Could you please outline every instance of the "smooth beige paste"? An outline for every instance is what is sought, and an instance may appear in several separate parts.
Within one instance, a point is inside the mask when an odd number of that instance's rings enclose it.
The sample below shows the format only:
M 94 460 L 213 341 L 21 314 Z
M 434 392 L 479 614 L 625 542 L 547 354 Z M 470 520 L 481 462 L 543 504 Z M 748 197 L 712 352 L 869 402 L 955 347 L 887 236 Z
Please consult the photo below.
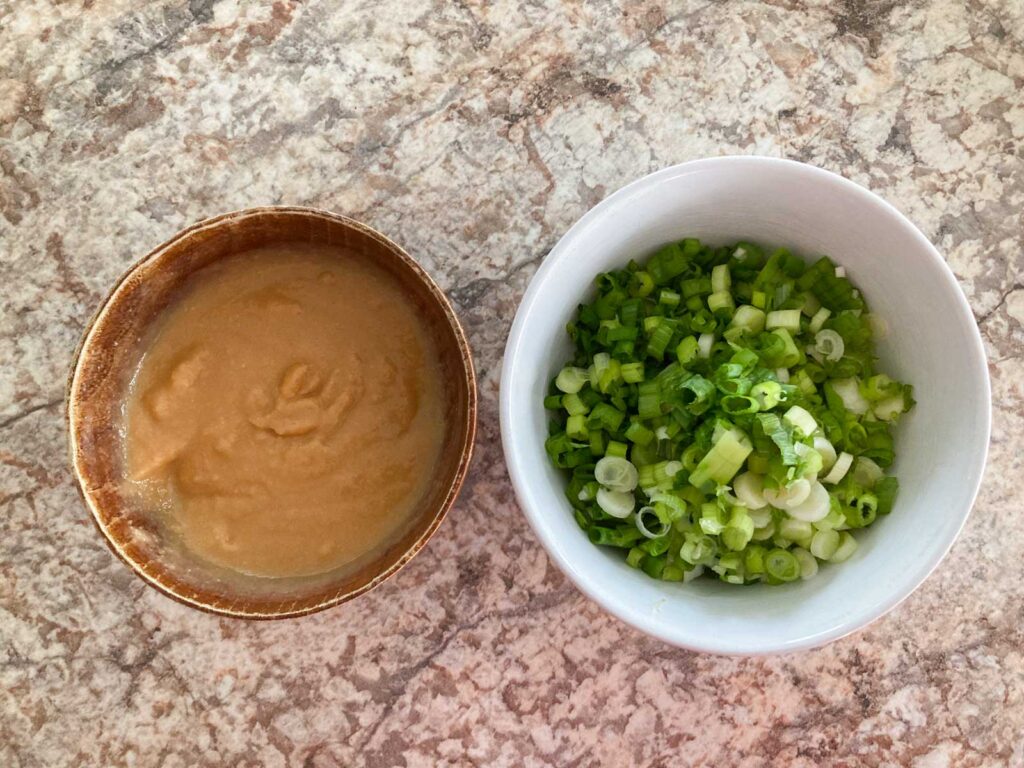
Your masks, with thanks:
M 269 577 L 308 575 L 328 571 L 384 547 L 400 535 L 431 483 L 443 440 L 442 376 L 437 354 L 408 297 L 394 277 L 362 257 L 331 247 L 294 243 L 253 250 L 205 268 L 176 303 L 165 311 L 132 383 L 126 408 L 126 454 L 129 479 L 148 505 L 159 508 L 190 550 L 211 562 L 242 572 Z

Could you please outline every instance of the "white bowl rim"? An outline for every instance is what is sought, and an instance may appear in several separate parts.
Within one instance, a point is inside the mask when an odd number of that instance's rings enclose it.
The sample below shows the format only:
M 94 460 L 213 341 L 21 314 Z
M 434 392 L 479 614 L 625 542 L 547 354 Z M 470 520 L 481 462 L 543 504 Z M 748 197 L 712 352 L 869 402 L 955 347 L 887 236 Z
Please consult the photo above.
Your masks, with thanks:
M 550 557 L 581 592 L 627 625 L 675 646 L 719 655 L 758 656 L 794 652 L 819 647 L 863 629 L 895 608 L 920 587 L 948 553 L 964 527 L 974 505 L 984 473 L 991 436 L 991 385 L 983 342 L 974 314 L 951 268 L 924 234 L 897 208 L 872 191 L 840 175 L 812 165 L 788 159 L 754 155 L 727 155 L 693 160 L 670 166 L 646 175 L 618 189 L 584 214 L 560 239 L 533 276 L 517 310 L 505 348 L 500 381 L 500 427 L 504 456 L 519 506 Z M 962 512 L 960 523 L 940 549 L 936 549 L 931 558 L 918 564 L 907 588 L 872 608 L 857 612 L 827 630 L 787 642 L 770 645 L 749 641 L 709 642 L 706 637 L 679 626 L 666 626 L 654 616 L 631 612 L 598 592 L 564 555 L 541 519 L 544 514 L 518 461 L 522 451 L 537 449 L 515 439 L 512 428 L 514 400 L 512 394 L 517 374 L 513 364 L 527 328 L 527 319 L 552 268 L 574 238 L 597 219 L 606 215 L 632 196 L 675 176 L 727 165 L 749 165 L 751 170 L 784 167 L 863 199 L 899 220 L 952 287 L 957 300 L 953 309 L 964 324 L 974 329 L 968 354 L 985 383 L 978 411 L 983 417 L 983 450 L 967 460 L 968 477 L 974 477 L 968 503 Z

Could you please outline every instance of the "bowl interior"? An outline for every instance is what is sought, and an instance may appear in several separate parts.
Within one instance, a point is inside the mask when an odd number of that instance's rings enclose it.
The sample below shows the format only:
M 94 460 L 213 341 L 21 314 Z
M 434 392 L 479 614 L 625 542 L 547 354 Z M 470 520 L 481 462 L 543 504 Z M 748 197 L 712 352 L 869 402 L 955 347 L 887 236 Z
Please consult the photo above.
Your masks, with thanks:
M 272 208 L 243 211 L 202 222 L 152 252 L 128 271 L 100 309 L 84 337 L 69 384 L 68 411 L 73 468 L 84 497 L 96 521 L 114 551 L 146 579 L 169 594 L 198 607 L 232 615 L 268 617 L 306 613 L 351 598 L 386 578 L 416 553 L 434 531 L 457 494 L 469 462 L 475 423 L 475 390 L 471 357 L 464 335 L 445 297 L 420 267 L 394 243 L 365 226 L 340 216 L 310 209 Z M 399 539 L 380 552 L 328 573 L 298 578 L 271 579 L 246 576 L 211 565 L 191 555 L 148 510 L 139 509 L 121 489 L 124 472 L 119 426 L 127 385 L 143 351 L 141 342 L 151 324 L 195 272 L 220 259 L 259 246 L 289 240 L 339 245 L 372 258 L 397 278 L 435 340 L 445 379 L 445 440 L 437 473 L 431 488 Z
M 880 616 L 912 591 L 938 563 L 965 522 L 980 480 L 988 442 L 989 392 L 984 356 L 972 315 L 950 271 L 924 237 L 896 211 L 875 196 L 838 176 L 801 164 L 764 158 L 722 158 L 671 167 L 622 189 L 581 219 L 554 249 L 529 287 L 510 338 L 502 389 L 503 436 L 511 473 L 524 510 L 551 555 L 581 589 L 610 611 L 638 628 L 681 646 L 724 653 L 768 653 L 813 646 L 846 634 Z M 878 347 L 883 371 L 915 385 L 916 408 L 898 426 L 895 468 L 902 487 L 893 513 L 858 535 L 859 549 L 843 566 L 822 566 L 816 579 L 778 587 L 758 586 L 739 588 L 703 578 L 686 585 L 660 583 L 627 566 L 619 553 L 592 546 L 575 522 L 562 492 L 566 481 L 545 456 L 546 419 L 541 403 L 549 381 L 571 352 L 564 328 L 579 301 L 592 293 L 592 276 L 688 235 L 716 244 L 745 239 L 773 246 L 788 246 L 807 259 L 826 253 L 841 264 L 891 330 Z

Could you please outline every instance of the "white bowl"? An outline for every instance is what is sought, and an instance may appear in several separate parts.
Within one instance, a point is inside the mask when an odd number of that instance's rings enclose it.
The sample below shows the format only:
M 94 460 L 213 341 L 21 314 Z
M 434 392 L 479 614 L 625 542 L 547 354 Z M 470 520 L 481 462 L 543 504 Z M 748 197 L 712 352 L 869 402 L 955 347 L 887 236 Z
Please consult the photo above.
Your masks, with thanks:
M 878 196 L 833 173 L 795 162 L 759 157 L 724 157 L 684 163 L 646 176 L 611 195 L 576 223 L 549 254 L 532 281 L 519 308 L 507 344 L 501 383 L 501 430 L 508 467 L 522 509 L 554 561 L 582 591 L 615 616 L 638 629 L 675 645 L 707 652 L 750 655 L 786 652 L 819 646 L 866 626 L 905 599 L 941 561 L 966 521 L 983 472 L 990 432 L 990 392 L 983 346 L 969 306 L 942 257 L 910 221 Z M 843 267 L 890 329 L 879 348 L 882 370 L 914 385 L 917 406 L 896 428 L 896 464 L 901 489 L 892 513 L 858 535 L 859 549 L 846 564 L 822 567 L 815 579 L 779 586 L 734 586 L 703 578 L 685 584 L 659 582 L 626 565 L 621 551 L 595 547 L 577 525 L 563 493 L 567 478 L 546 457 L 547 416 L 541 404 L 550 380 L 572 352 L 564 327 L 580 302 L 592 295 L 595 274 L 647 256 L 663 244 L 689 236 L 717 245 L 743 239 L 771 246 L 786 246 L 808 259 L 827 254 Z

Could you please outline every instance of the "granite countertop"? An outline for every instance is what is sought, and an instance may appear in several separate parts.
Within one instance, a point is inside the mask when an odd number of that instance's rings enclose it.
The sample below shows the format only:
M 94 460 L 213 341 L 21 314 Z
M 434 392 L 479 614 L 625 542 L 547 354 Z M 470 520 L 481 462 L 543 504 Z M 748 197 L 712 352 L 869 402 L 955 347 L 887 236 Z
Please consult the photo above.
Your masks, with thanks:
M 1024 8 L 1018 0 L 659 2 L 369 0 L 243 3 L 226 0 L 0 0 L 0 730 L 0 766 L 48 766 L 819 765 L 1024 766 L 1024 143 Z M 975 311 L 989 355 L 995 404 L 990 462 L 976 509 L 949 557 L 917 593 L 869 629 L 817 651 L 765 659 L 722 659 L 675 649 L 631 631 L 580 595 L 549 561 L 515 505 L 499 447 L 497 396 L 502 349 L 517 303 L 539 262 L 575 219 L 614 189 L 654 169 L 691 158 L 730 153 L 781 155 L 833 169 L 880 193 L 908 214 L 947 257 Z M 398 238 L 449 292 L 468 330 L 478 369 L 482 406 L 474 467 L 460 500 L 428 548 L 386 585 L 340 608 L 300 620 L 249 624 L 193 612 L 148 588 L 108 552 L 78 499 L 66 464 L 62 397 L 72 350 L 96 303 L 130 262 L 190 222 L 234 208 L 286 203 L 314 205 L 352 215 Z

